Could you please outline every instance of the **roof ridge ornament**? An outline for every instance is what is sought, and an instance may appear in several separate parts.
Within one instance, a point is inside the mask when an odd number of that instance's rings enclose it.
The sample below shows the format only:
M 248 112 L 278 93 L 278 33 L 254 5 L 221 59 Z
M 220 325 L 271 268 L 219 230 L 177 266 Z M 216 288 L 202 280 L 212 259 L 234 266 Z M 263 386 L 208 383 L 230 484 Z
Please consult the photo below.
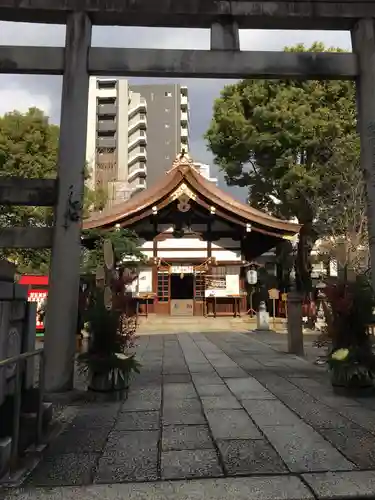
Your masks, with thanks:
M 172 168 L 166 172 L 167 174 L 171 172 L 173 170 L 181 166 L 189 166 L 194 167 L 194 163 L 192 159 L 185 150 L 186 149 L 182 149 L 181 153 L 178 154 L 172 165 Z

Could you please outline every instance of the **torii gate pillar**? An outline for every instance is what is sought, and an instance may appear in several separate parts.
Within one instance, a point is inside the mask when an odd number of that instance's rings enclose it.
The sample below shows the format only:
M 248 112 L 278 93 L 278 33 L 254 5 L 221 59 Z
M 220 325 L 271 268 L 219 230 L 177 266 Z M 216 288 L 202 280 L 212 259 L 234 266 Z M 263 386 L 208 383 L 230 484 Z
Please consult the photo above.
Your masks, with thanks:
M 55 227 L 54 231 L 49 296 L 47 309 L 45 342 L 46 360 L 46 390 L 50 392 L 59 392 L 73 389 L 75 349 L 75 334 L 77 326 L 78 300 L 80 273 L 82 211 L 84 188 L 84 170 L 86 158 L 86 141 L 89 81 L 88 66 L 88 56 L 91 39 L 92 26 L 87 13 L 75 12 L 68 15 L 66 34 L 65 59 L 62 96 L 60 136 L 58 163 L 58 196 L 55 212 Z
M 361 147 L 361 167 L 365 177 L 367 196 L 368 227 L 369 247 L 370 248 L 372 285 L 375 291 L 375 19 L 365 19 L 359 20 L 352 32 L 352 47 L 358 58 L 358 64 L 359 76 L 357 80 L 357 95 L 358 119 Z

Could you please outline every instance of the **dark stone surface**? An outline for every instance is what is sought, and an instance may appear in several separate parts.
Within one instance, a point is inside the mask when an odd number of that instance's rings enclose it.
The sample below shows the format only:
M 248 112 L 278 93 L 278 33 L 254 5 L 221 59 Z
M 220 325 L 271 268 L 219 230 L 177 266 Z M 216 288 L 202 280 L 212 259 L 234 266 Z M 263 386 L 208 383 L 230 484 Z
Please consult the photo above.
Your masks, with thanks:
M 155 411 L 139 411 L 137 412 L 124 412 L 120 414 L 113 431 L 139 430 L 155 430 L 159 429 L 160 423 L 160 416 L 159 412 Z
M 200 412 L 202 407 L 200 402 L 198 398 L 194 399 L 192 398 L 188 399 L 170 398 L 165 398 L 163 402 L 163 411 L 172 410 L 180 411 L 185 412 Z
M 251 474 L 258 473 L 284 473 L 288 471 L 280 457 L 266 440 L 227 440 L 218 442 L 220 452 L 222 456 L 226 470 L 229 475 Z
M 128 399 L 123 404 L 121 410 L 122 412 L 129 411 L 143 411 L 160 410 L 161 404 L 161 387 L 157 386 L 155 387 L 151 387 L 139 389 L 136 391 L 133 390 L 130 394 Z
M 171 374 L 165 374 L 163 377 L 163 381 L 165 384 L 172 383 L 187 383 L 191 382 L 191 375 L 189 374 L 177 374 L 179 375 Z
M 213 443 L 209 433 L 209 430 L 207 426 L 168 426 L 163 428 L 162 439 L 162 451 L 197 449 L 206 449 L 213 448 Z
M 242 408 L 240 404 L 236 398 L 232 394 L 227 396 L 203 396 L 201 399 L 204 410 L 219 409 L 240 409 Z
M 164 426 L 173 425 L 202 425 L 206 424 L 206 422 L 202 412 L 197 410 L 193 411 L 180 410 L 174 409 L 164 409 L 163 414 L 162 421 Z
M 197 388 L 199 386 L 214 385 L 224 385 L 224 381 L 215 373 L 209 374 L 196 373 L 198 374 L 192 374 L 192 379 Z
M 221 385 L 197 385 L 197 391 L 201 397 L 204 396 L 217 396 L 222 397 L 231 396 L 231 393 L 227 387 L 223 384 Z
M 110 433 L 107 444 L 105 449 L 105 453 L 120 454 L 126 455 L 144 453 L 147 451 L 156 449 L 159 437 L 159 431 L 130 431 L 116 432 L 114 431 Z
M 205 414 L 212 432 L 214 439 L 260 439 L 263 437 L 245 411 L 241 409 L 220 409 L 218 410 L 207 410 Z
M 250 416 L 259 427 L 285 425 L 292 425 L 301 421 L 299 417 L 278 400 L 243 400 L 242 404 Z
M 53 486 L 82 485 L 86 485 L 91 483 L 97 462 L 99 458 L 99 454 L 90 454 L 80 453 L 78 454 L 66 454 L 53 457 L 45 457 L 43 461 L 36 468 L 28 479 L 26 485 L 35 487 L 42 486 L 48 487 Z
M 338 451 L 309 426 L 301 422 L 301 423 L 291 426 L 283 426 L 263 427 L 263 431 L 270 442 L 282 458 L 292 472 L 301 472 L 334 470 L 338 471 L 354 469 L 354 465 L 343 457 L 339 451 Z
M 171 451 L 162 453 L 161 462 L 161 475 L 163 479 L 181 479 L 205 477 L 218 477 L 223 475 L 221 467 L 220 467 L 216 451 L 212 450 L 185 450 L 181 451 Z
M 318 500 L 364 499 L 364 498 L 373 499 L 375 495 L 375 471 L 354 471 L 352 472 L 330 472 L 310 474 L 304 474 L 303 478 L 311 488 L 315 494 Z
M 339 450 L 351 461 L 361 468 L 366 469 L 370 469 L 375 468 L 375 436 L 355 424 L 350 424 L 346 428 L 332 429 L 321 429 L 320 432 L 329 442 Z
M 164 400 L 175 399 L 182 399 L 197 398 L 197 394 L 195 389 L 192 383 L 169 383 L 164 385 L 163 390 Z
M 152 481 L 158 479 L 157 466 L 157 449 L 144 451 L 144 450 L 137 452 L 133 450 L 129 453 L 119 455 L 110 453 L 105 455 L 100 459 L 98 469 L 94 479 L 95 483 L 112 483 L 130 481 Z
M 86 429 L 79 427 L 74 427 L 70 426 L 55 439 L 48 448 L 46 454 L 49 456 L 54 455 L 73 453 L 92 453 L 101 452 L 105 445 L 109 432 L 108 427 L 91 429 Z

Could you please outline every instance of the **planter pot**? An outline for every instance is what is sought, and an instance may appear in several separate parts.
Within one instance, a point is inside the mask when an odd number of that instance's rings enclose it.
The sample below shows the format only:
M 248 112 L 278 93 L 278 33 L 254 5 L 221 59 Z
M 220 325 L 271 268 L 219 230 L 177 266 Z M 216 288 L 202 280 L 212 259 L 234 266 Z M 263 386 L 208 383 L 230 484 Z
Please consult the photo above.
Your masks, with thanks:
M 339 385 L 332 383 L 333 391 L 335 394 L 346 397 L 355 398 L 359 398 L 370 397 L 375 396 L 375 389 L 373 385 L 359 386 L 349 386 Z
M 91 373 L 89 386 L 87 390 L 99 393 L 111 395 L 114 399 L 119 400 L 123 400 L 127 399 L 128 395 L 128 388 L 129 378 L 128 373 L 117 370 L 116 374 L 110 373 Z

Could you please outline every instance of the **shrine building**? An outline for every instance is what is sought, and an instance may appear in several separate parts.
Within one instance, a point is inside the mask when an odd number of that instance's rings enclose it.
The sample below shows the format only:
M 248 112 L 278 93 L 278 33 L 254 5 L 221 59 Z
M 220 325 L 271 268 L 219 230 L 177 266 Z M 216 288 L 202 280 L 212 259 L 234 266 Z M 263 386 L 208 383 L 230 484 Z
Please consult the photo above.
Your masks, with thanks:
M 171 169 L 160 179 L 159 183 L 127 200 L 99 213 L 94 213 L 84 221 L 83 229 L 109 229 L 115 227 L 127 228 L 137 233 L 146 262 L 140 266 L 138 278 L 133 285 L 132 292 L 139 301 L 141 314 L 155 313 L 161 315 L 237 315 L 247 310 L 246 286 L 246 269 L 253 260 L 276 246 L 285 239 L 292 239 L 299 233 L 300 225 L 281 220 L 240 202 L 224 192 L 198 172 L 192 160 L 184 153 L 176 158 Z

